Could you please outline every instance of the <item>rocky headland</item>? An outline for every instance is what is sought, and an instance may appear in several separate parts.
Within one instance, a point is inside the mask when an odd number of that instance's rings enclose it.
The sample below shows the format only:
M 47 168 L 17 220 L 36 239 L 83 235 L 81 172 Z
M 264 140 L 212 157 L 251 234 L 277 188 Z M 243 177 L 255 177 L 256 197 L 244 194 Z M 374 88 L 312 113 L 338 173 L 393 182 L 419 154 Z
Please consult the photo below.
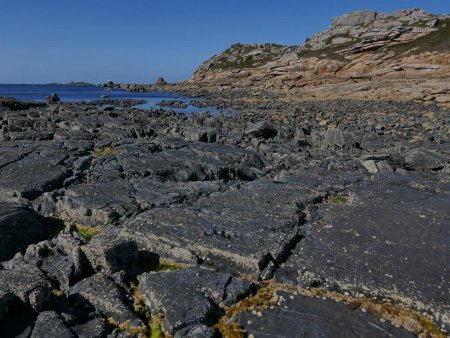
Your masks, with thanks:
M 161 89 L 206 97 L 199 105 L 211 104 L 237 110 L 239 114 L 182 114 L 171 111 L 183 102 L 165 101 L 155 110 L 132 109 L 133 101 L 103 100 L 94 103 L 24 102 L 0 97 L 0 337 L 346 337 L 446 337 L 450 331 L 450 119 L 448 108 L 449 78 L 448 16 L 436 16 L 414 9 L 386 15 L 368 11 L 349 14 L 334 19 L 331 29 L 310 38 L 304 46 L 236 45 L 202 65 L 191 80 L 172 85 L 160 78 L 157 85 L 109 85 L 138 91 Z

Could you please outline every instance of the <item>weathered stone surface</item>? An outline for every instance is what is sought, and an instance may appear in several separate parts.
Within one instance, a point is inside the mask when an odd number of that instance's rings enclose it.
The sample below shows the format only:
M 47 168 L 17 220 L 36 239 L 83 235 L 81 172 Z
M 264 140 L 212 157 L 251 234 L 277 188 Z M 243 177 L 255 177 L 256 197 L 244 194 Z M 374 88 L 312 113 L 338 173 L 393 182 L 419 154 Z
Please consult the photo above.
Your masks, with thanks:
M 436 317 L 448 322 L 446 315 L 450 309 L 447 294 L 450 284 L 448 267 L 449 245 L 448 233 L 450 216 L 448 206 L 450 202 L 448 193 L 424 192 L 399 179 L 382 184 L 366 183 L 351 188 L 344 192 L 345 197 L 333 203 L 323 204 L 319 209 L 319 220 L 305 229 L 304 238 L 295 249 L 294 253 L 276 274 L 276 279 L 281 282 L 290 281 L 302 286 L 315 285 L 331 285 L 335 283 L 344 289 L 357 290 L 391 297 L 417 307 L 432 310 Z
M 87 322 L 87 323 L 75 325 L 76 326 L 71 327 L 72 331 L 76 333 L 79 338 L 102 338 L 106 336 L 107 332 L 105 323 L 103 318 L 96 318 Z
M 98 272 L 102 272 L 109 275 L 115 272 L 124 271 L 131 271 L 138 255 L 138 248 L 136 242 L 125 240 L 104 234 L 96 235 L 87 245 L 85 245 L 81 248 L 93 270 Z
M 81 303 L 86 300 L 96 308 L 99 312 L 103 313 L 106 318 L 110 318 L 117 324 L 129 323 L 130 327 L 139 327 L 143 325 L 141 321 L 137 317 L 131 310 L 131 301 L 127 296 L 125 291 L 111 280 L 105 275 L 101 273 L 97 273 L 91 277 L 87 278 L 73 286 L 70 291 L 70 297 L 74 302 Z
M 280 306 L 272 310 L 262 311 L 262 317 L 250 312 L 243 312 L 238 317 L 238 321 L 249 334 L 253 334 L 256 337 L 292 337 L 293 335 L 301 337 L 378 337 L 415 337 L 403 329 L 399 329 L 389 323 L 384 323 L 369 314 L 364 312 L 359 309 L 353 309 L 346 305 L 329 300 L 325 300 L 318 298 L 311 298 L 298 295 L 294 296 L 288 293 L 279 293 L 284 300 Z
M 189 268 L 176 272 L 154 273 L 143 274 L 139 278 L 140 284 L 139 288 L 153 315 L 165 313 L 164 330 L 170 334 L 173 334 L 180 330 L 195 324 L 203 324 L 210 325 L 217 321 L 223 311 L 218 305 L 222 304 L 231 305 L 247 293 L 250 287 L 250 282 L 241 281 L 227 274 L 217 273 L 201 268 Z M 191 328 L 189 333 L 185 332 L 180 336 L 195 337 L 195 329 Z M 211 333 L 203 327 L 198 327 L 199 332 Z
M 339 26 L 354 26 L 363 24 L 374 21 L 376 18 L 377 13 L 374 11 L 356 11 L 351 13 L 340 16 L 334 18 L 332 23 L 334 27 Z
M 203 260 L 213 265 L 244 272 L 258 273 L 266 267 L 269 262 L 277 263 L 282 260 L 288 250 L 296 241 L 301 223 L 303 208 L 314 201 L 314 197 L 309 192 L 293 182 L 285 184 L 268 181 L 249 182 L 244 188 L 223 193 L 213 194 L 207 198 L 202 198 L 191 207 L 164 209 L 154 209 L 137 216 L 135 220 L 128 222 L 123 226 L 122 235 L 133 239 L 147 249 L 162 255 L 186 260 L 192 252 Z
M 77 337 L 66 325 L 60 315 L 52 311 L 44 311 L 39 314 L 36 321 L 33 331 L 30 338 L 67 338 L 73 338 Z
M 229 90 L 252 90 L 252 95 L 247 95 L 247 99 L 262 107 L 260 99 L 266 95 L 257 95 L 264 91 L 280 94 L 276 99 L 274 95 L 265 98 L 269 104 L 275 99 L 298 101 L 349 98 L 361 100 L 377 100 L 381 99 L 433 101 L 448 109 L 448 94 L 447 85 L 450 69 L 448 65 L 448 46 L 445 41 L 448 34 L 448 15 L 437 16 L 418 9 L 389 14 L 378 13 L 373 11 L 357 11 L 334 18 L 331 27 L 308 38 L 304 45 L 292 46 L 283 46 L 275 44 L 234 44 L 223 52 L 215 55 L 199 67 L 191 79 L 172 87 L 177 88 L 198 90 L 203 96 L 206 91 L 222 95 Z M 441 42 L 436 45 L 422 42 L 434 40 Z M 233 105 L 240 94 L 233 99 Z
M 416 148 L 410 151 L 405 154 L 405 162 L 408 167 L 417 170 L 438 170 L 444 168 L 446 164 L 450 162 L 449 158 L 442 155 L 433 151 L 425 149 Z
M 217 336 L 217 332 L 214 329 L 203 324 L 196 324 L 189 327 L 180 330 L 175 333 L 174 337 L 177 338 L 213 338 Z
M 0 292 L 5 293 L 12 293 L 24 303 L 32 307 L 36 311 L 42 310 L 49 298 L 50 289 L 50 285 L 45 278 L 45 276 L 37 271 L 34 271 L 29 268 L 26 270 L 0 270 Z
M 15 253 L 25 250 L 29 244 L 35 243 L 45 239 L 48 233 L 47 226 L 43 223 L 41 218 L 32 210 L 20 204 L 0 202 L 0 261 L 4 261 L 13 257 Z
M 138 212 L 139 208 L 133 197 L 134 189 L 129 183 L 123 180 L 118 179 L 108 183 L 104 182 L 100 183 L 76 185 L 66 190 L 63 196 L 57 198 L 55 206 L 57 214 L 63 219 L 77 223 L 92 226 L 102 226 L 116 222 L 122 217 Z
M 34 199 L 46 191 L 50 191 L 62 186 L 63 182 L 69 175 L 69 171 L 66 167 L 59 165 L 54 166 L 43 160 L 39 161 L 37 160 L 25 159 L 18 162 L 12 163 L 0 169 L 0 190 L 3 196 L 18 197 L 23 197 L 29 199 Z

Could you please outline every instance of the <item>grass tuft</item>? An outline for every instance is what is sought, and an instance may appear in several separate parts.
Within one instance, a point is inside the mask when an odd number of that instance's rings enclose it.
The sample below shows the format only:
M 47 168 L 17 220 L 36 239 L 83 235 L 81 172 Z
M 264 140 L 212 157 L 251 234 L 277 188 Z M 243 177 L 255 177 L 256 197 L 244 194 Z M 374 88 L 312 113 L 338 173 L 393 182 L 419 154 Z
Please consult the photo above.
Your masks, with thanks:
M 87 226 L 85 225 L 77 224 L 76 227 L 78 234 L 88 241 L 92 239 L 93 237 L 101 232 L 100 229 L 92 227 Z
M 214 325 L 215 330 L 216 329 L 220 332 L 222 337 L 231 338 L 243 338 L 246 336 L 245 333 L 240 324 L 232 322 L 220 322 Z
M 149 324 L 150 330 L 150 337 L 153 338 L 160 338 L 164 337 L 164 335 L 162 331 L 163 317 L 162 315 L 158 315 L 158 316 L 153 317 Z
M 160 260 L 160 261 L 159 265 L 155 267 L 152 271 L 157 272 L 177 271 L 179 271 L 185 268 L 186 268 L 186 264 L 179 263 L 173 262 L 169 260 Z
M 121 150 L 113 149 L 112 147 L 108 146 L 106 146 L 106 147 L 94 149 L 92 156 L 92 162 L 95 163 L 100 158 L 107 155 L 116 156 L 122 153 L 122 151 Z
M 348 201 L 347 197 L 342 195 L 337 195 L 339 196 L 335 196 L 331 198 L 330 197 L 330 201 L 333 203 L 340 204 L 346 204 Z

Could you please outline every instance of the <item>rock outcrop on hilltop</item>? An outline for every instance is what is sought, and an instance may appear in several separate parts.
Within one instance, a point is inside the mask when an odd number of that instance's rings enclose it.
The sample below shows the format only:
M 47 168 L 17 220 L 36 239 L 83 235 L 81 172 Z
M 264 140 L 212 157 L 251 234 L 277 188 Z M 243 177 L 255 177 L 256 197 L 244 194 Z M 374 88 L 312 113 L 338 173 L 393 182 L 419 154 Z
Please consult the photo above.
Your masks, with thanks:
M 450 104 L 450 89 L 448 85 L 450 76 L 450 16 L 442 15 L 433 15 L 418 9 L 397 11 L 391 14 L 383 14 L 372 11 L 358 11 L 334 18 L 330 28 L 309 38 L 303 46 L 284 46 L 273 44 L 236 44 L 202 64 L 194 74 L 193 78 L 183 85 L 203 88 L 214 87 L 223 90 L 245 88 L 255 91 L 263 90 L 287 93 L 292 96 L 317 99 L 334 98 L 374 99 L 385 98 L 405 100 L 410 99 L 436 102 L 443 105 Z

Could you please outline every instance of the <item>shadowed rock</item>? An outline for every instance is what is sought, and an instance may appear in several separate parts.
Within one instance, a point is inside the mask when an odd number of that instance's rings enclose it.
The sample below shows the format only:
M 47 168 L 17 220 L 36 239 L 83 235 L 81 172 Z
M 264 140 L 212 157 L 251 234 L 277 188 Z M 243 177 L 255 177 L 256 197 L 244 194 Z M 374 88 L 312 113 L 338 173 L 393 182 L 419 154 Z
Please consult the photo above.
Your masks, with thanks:
M 0 202 L 0 261 L 7 260 L 13 257 L 15 253 L 26 250 L 27 246 L 33 243 L 36 243 L 46 238 L 48 231 L 47 226 L 43 223 L 41 218 L 32 210 L 20 204 Z
M 249 291 L 250 283 L 239 280 L 227 274 L 217 273 L 201 268 L 189 268 L 176 272 L 154 273 L 146 273 L 139 277 L 140 284 L 139 288 L 153 316 L 162 312 L 165 316 L 164 327 L 165 331 L 172 335 L 181 329 L 197 324 L 204 324 L 211 325 L 224 313 L 218 305 L 223 304 L 230 306 Z M 204 328 L 199 332 L 205 332 Z
M 60 337 L 69 338 L 75 338 L 76 336 L 66 325 L 64 321 L 61 316 L 56 313 L 52 311 L 45 311 L 40 313 L 39 313 L 32 333 L 31 338 L 42 338 L 46 337 L 51 338 L 62 338 Z
M 143 325 L 130 308 L 131 302 L 127 296 L 125 290 L 116 284 L 104 274 L 98 273 L 93 276 L 83 280 L 72 287 L 70 291 L 70 297 L 74 302 L 83 303 L 83 301 L 87 301 L 95 307 L 99 312 L 103 313 L 106 318 L 111 318 L 115 323 L 120 324 L 128 323 L 132 327 L 139 327 Z

